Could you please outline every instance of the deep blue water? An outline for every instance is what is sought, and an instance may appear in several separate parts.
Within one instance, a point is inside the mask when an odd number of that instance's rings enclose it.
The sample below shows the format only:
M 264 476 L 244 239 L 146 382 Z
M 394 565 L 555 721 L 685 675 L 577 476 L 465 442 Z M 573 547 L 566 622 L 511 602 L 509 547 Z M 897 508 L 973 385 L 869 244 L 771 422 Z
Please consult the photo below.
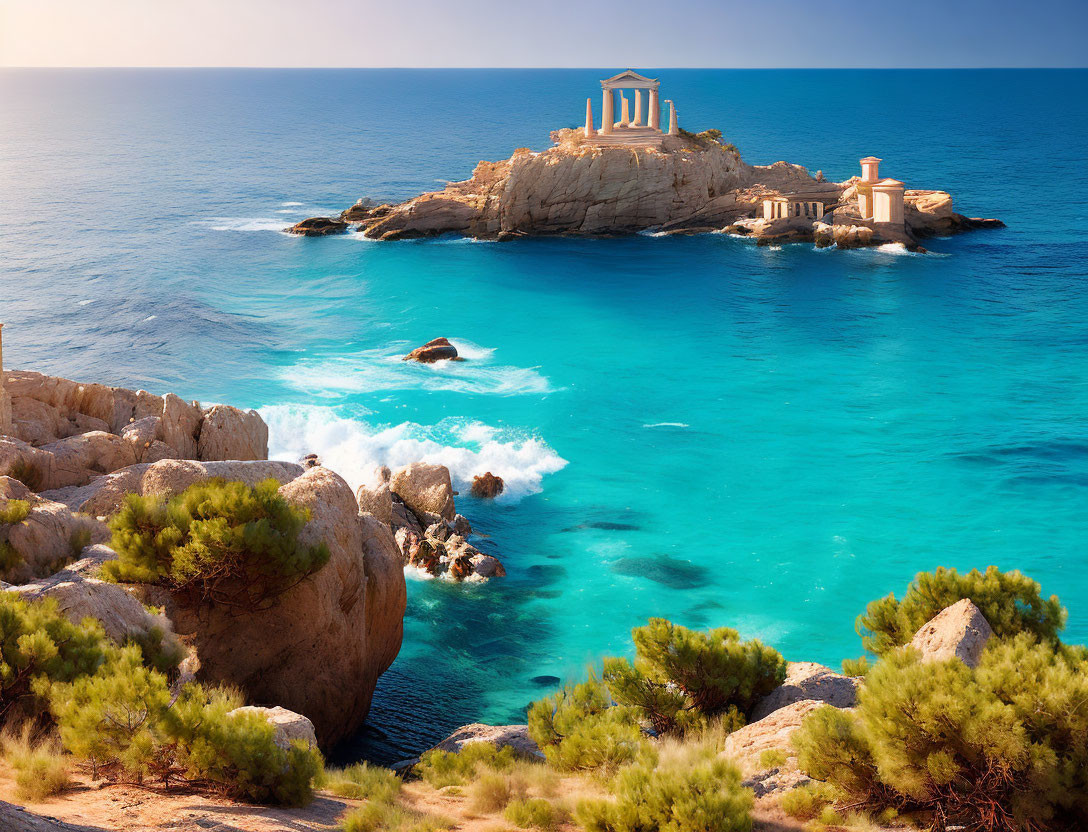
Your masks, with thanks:
M 458 502 L 508 565 L 509 578 L 478 588 L 411 579 L 404 649 L 379 687 L 370 727 L 343 754 L 386 760 L 404 756 L 464 722 L 516 720 L 553 677 L 574 677 L 603 654 L 629 650 L 629 628 L 656 614 L 693 626 L 729 625 L 774 644 L 789 658 L 836 663 L 861 651 L 852 622 L 868 600 L 905 586 L 915 571 L 937 566 L 1022 568 L 1070 608 L 1069 640 L 1088 639 L 1088 165 L 1086 71 L 656 71 L 685 128 L 719 127 L 753 164 L 788 159 L 840 180 L 855 173 L 860 156 L 881 155 L 883 175 L 953 192 L 961 213 L 1003 218 L 1009 229 L 929 242 L 932 255 L 763 248 L 721 236 L 476 243 L 450 239 L 383 244 L 357 238 L 297 239 L 276 232 L 300 217 L 339 210 L 362 196 L 398 200 L 469 175 L 477 159 L 504 159 L 516 146 L 547 147 L 549 130 L 579 123 L 606 70 L 576 71 L 0 70 L 0 307 L 8 365 L 263 409 L 277 454 L 290 458 L 312 450 L 355 483 L 378 461 L 396 465 L 421 457 L 449 463 L 460 483 L 486 468 L 507 478 L 512 492 L 498 503 Z M 408 348 L 442 334 L 460 343 L 471 360 L 451 367 L 414 367 L 396 360 Z

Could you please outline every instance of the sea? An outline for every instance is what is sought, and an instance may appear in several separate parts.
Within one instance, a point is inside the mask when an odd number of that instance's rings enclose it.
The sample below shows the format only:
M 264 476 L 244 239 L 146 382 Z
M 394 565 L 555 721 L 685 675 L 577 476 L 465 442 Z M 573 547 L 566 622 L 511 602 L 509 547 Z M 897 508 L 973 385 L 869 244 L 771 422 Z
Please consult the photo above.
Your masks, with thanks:
M 516 147 L 546 149 L 551 129 L 578 125 L 615 67 L 577 70 L 0 70 L 0 306 L 6 366 L 258 409 L 269 426 L 272 457 L 293 460 L 313 451 L 354 486 L 369 479 L 375 466 L 423 460 L 448 466 L 461 493 L 456 502 L 509 573 L 483 586 L 409 577 L 403 648 L 378 685 L 369 722 L 336 756 L 388 763 L 414 754 L 465 722 L 521 722 L 529 703 L 613 655 L 631 654 L 630 630 L 656 615 L 695 628 L 729 626 L 778 648 L 787 658 L 831 665 L 862 653 L 854 621 L 870 599 L 904 591 L 917 571 L 940 567 L 1021 569 L 1068 606 L 1067 641 L 1088 641 L 1088 164 L 1088 70 L 765 71 L 650 69 L 687 130 L 720 129 L 750 164 L 792 161 L 839 181 L 858 173 L 860 157 L 879 155 L 882 175 L 953 193 L 959 213 L 1003 219 L 1009 227 L 926 241 L 926 255 L 891 246 L 857 252 L 755 244 L 720 234 L 480 242 L 453 237 L 382 244 L 355 234 L 313 240 L 288 236 L 281 229 L 307 216 L 334 214 L 359 199 L 400 200 L 469 176 L 478 160 L 506 159 Z M 412 347 L 442 335 L 468 360 L 425 366 L 399 360 Z M 504 478 L 507 491 L 493 503 L 467 495 L 472 477 L 487 470 Z

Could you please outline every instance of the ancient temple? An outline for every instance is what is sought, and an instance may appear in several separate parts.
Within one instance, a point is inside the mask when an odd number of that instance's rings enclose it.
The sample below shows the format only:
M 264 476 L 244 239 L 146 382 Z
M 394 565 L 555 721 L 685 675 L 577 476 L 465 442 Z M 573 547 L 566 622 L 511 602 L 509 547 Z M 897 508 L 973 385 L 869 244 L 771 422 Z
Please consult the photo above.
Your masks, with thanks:
M 659 146 L 666 134 L 661 130 L 661 102 L 659 98 L 659 81 L 644 76 L 628 68 L 623 72 L 601 81 L 603 93 L 600 129 L 595 128 L 592 99 L 586 100 L 585 140 L 590 143 L 604 145 L 640 145 Z M 679 135 L 679 128 L 675 105 L 671 100 L 665 100 L 669 107 L 669 124 L 668 135 Z

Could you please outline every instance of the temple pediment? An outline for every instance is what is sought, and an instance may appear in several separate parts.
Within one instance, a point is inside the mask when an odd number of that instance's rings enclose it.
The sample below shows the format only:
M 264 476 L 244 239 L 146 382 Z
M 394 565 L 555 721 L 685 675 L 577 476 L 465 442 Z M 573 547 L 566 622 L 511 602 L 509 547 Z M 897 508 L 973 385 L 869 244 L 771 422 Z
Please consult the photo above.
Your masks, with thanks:
M 659 84 L 658 80 L 649 78 L 629 69 L 607 79 L 600 81 L 604 89 L 624 88 L 643 89 L 654 89 L 658 88 Z

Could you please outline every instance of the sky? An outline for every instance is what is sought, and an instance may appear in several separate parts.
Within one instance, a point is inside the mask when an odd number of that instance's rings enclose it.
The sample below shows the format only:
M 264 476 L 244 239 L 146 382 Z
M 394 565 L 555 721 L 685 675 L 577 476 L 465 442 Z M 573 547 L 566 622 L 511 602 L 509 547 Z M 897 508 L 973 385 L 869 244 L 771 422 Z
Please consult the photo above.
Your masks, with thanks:
M 0 0 L 0 66 L 494 67 L 1088 67 L 1088 0 L 685 0 L 532 0 L 121 0 Z

